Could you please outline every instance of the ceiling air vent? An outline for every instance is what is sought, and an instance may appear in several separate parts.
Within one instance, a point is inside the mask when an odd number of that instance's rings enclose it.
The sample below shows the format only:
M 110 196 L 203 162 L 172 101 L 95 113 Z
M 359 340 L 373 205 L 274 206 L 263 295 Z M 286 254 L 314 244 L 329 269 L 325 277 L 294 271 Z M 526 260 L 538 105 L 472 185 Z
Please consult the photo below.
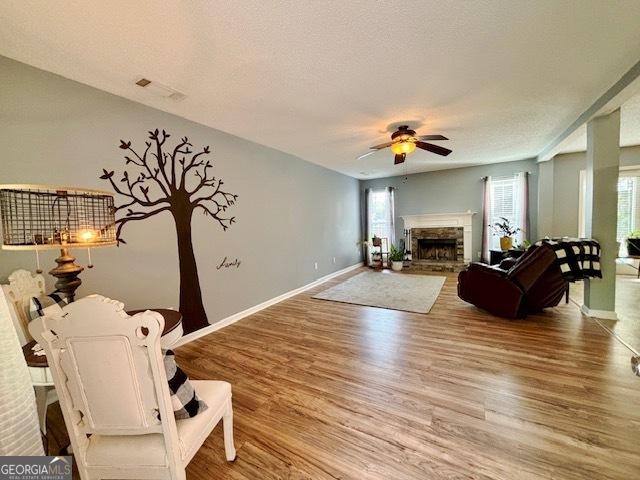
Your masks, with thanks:
M 148 91 L 153 95 L 174 100 L 175 101 L 180 101 L 186 98 L 185 94 L 163 84 L 141 77 L 134 83 Z

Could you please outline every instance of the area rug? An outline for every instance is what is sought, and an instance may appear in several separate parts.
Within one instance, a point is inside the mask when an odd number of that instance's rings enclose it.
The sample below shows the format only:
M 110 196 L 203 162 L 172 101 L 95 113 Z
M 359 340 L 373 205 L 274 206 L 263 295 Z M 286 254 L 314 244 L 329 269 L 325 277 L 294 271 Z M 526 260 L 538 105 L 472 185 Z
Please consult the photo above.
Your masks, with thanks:
M 311 298 L 354 304 L 419 313 L 428 313 L 431 309 L 437 298 L 445 281 L 446 277 L 425 275 L 367 271 L 354 276 L 339 284 L 321 292 Z

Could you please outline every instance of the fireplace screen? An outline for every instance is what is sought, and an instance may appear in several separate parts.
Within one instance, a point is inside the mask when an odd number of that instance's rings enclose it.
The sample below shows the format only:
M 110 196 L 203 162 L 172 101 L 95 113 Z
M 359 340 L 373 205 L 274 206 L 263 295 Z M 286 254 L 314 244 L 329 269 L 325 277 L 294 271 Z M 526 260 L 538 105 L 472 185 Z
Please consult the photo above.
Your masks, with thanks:
M 456 261 L 457 257 L 456 239 L 417 239 L 417 259 L 421 260 L 444 261 Z

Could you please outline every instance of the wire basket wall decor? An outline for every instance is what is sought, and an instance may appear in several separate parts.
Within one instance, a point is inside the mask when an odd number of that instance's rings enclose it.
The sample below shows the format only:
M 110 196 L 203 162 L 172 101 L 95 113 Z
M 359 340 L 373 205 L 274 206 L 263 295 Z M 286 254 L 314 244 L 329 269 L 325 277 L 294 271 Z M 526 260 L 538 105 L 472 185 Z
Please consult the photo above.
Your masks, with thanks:
M 52 187 L 37 185 L 0 185 L 0 215 L 2 219 L 2 249 L 32 249 L 69 247 L 94 247 L 116 245 L 114 198 L 110 193 L 96 190 L 85 190 L 63 187 Z

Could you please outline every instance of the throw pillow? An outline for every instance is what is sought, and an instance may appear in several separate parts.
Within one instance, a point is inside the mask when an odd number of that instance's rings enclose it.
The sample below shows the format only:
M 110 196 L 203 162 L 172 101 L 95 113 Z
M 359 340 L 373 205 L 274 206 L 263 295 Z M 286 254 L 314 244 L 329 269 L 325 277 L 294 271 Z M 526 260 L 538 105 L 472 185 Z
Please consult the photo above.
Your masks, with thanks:
M 188 377 L 177 365 L 175 359 L 175 353 L 171 350 L 166 350 L 164 358 L 164 364 L 169 387 L 174 415 L 177 420 L 191 418 L 208 408 L 205 402 L 199 399 Z
M 65 294 L 56 291 L 48 295 L 43 295 L 39 297 L 32 297 L 30 301 L 29 310 L 29 317 L 31 321 L 43 316 L 56 316 L 60 317 L 64 315 L 62 308 L 69 303 L 69 299 Z

